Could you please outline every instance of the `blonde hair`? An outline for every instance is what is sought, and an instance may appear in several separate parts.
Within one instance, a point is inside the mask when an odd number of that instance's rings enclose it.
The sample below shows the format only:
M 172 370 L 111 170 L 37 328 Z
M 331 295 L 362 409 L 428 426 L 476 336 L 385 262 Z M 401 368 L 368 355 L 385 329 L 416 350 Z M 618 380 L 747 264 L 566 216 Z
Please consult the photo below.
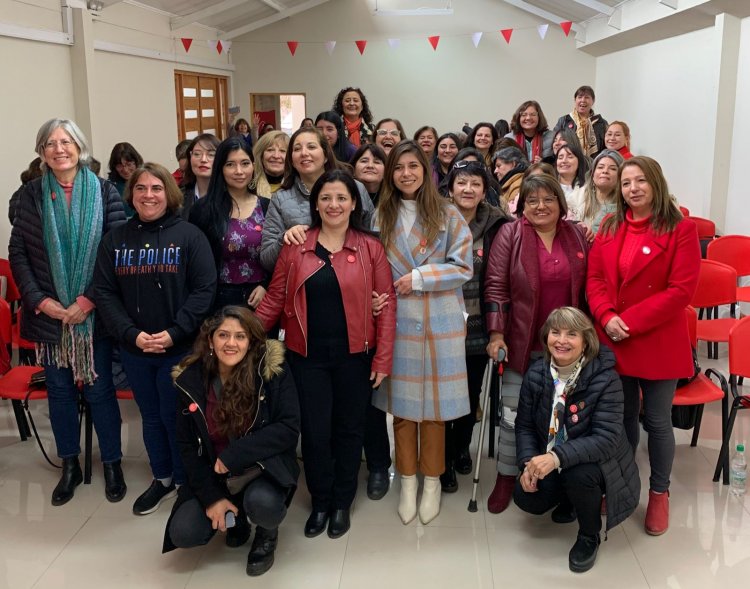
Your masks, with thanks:
M 270 131 L 259 137 L 253 149 L 253 155 L 255 159 L 255 164 L 252 184 L 251 187 L 257 195 L 270 198 L 273 193 L 263 165 L 263 154 L 266 150 L 274 145 L 281 145 L 288 150 L 289 140 L 289 136 L 282 131 Z

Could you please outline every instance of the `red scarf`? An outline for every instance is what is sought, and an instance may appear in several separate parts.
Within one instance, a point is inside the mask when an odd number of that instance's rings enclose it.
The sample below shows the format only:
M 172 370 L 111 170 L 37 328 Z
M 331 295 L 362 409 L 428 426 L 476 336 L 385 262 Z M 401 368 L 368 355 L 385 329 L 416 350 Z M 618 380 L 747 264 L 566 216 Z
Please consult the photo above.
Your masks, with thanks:
M 344 122 L 346 127 L 347 135 L 349 142 L 359 148 L 361 143 L 360 132 L 360 128 L 363 120 L 359 118 L 351 124 L 345 117 Z
M 532 151 L 530 161 L 532 164 L 538 155 L 541 159 L 542 153 L 542 138 L 541 134 L 536 134 L 532 140 L 531 145 Z M 515 135 L 515 140 L 518 145 L 526 152 L 526 135 L 522 132 Z

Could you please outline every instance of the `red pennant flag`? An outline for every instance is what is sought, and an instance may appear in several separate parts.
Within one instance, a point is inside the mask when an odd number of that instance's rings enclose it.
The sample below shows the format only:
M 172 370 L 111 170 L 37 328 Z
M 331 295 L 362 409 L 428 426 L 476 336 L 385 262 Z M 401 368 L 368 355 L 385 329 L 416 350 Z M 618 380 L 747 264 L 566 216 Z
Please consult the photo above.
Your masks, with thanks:
M 366 40 L 356 40 L 355 43 L 361 55 L 363 55 L 367 42 Z
M 296 41 L 287 41 L 287 45 L 292 56 L 294 56 L 296 52 L 299 43 Z
M 223 48 L 223 46 L 220 40 L 219 41 L 218 39 L 216 48 L 219 55 L 221 55 Z
M 194 39 L 190 38 L 181 38 L 181 41 L 186 52 L 189 52 L 190 47 Z
M 569 35 L 571 28 L 573 23 L 570 21 L 565 21 L 560 23 L 560 25 L 566 37 Z
M 429 42 L 435 51 L 436 51 L 440 38 L 440 36 L 431 36 L 427 38 Z
M 511 38 L 513 31 L 513 29 L 504 29 L 500 31 L 502 35 L 508 44 L 510 43 Z

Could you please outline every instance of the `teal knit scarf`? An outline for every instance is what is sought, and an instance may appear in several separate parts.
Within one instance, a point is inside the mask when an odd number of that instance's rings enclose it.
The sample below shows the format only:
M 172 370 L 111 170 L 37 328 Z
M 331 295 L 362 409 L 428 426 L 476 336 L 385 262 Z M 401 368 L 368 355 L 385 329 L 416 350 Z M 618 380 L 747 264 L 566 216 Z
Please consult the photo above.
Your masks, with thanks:
M 81 167 L 75 177 L 70 206 L 67 202 L 64 191 L 53 174 L 47 170 L 42 180 L 42 217 L 44 241 L 49 260 L 52 279 L 59 302 L 66 308 L 73 304 L 78 296 L 83 294 L 92 281 L 97 249 L 102 236 L 103 214 L 103 205 L 100 181 L 87 167 Z M 39 359 L 62 368 L 72 368 L 74 380 L 90 384 L 97 378 L 94 368 L 93 345 L 94 318 L 91 312 L 83 322 L 75 325 L 62 325 L 62 336 L 57 344 L 37 343 L 37 353 Z

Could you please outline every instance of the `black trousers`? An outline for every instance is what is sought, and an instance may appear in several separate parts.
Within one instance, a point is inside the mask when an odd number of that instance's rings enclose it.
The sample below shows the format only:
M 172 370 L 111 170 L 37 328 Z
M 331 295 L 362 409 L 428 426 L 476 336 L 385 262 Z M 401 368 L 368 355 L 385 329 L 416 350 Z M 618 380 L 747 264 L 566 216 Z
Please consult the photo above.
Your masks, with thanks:
M 390 446 L 387 428 L 386 413 L 374 406 L 370 402 L 367 407 L 364 440 L 364 450 L 368 471 L 388 470 L 392 463 L 390 453 Z
M 213 310 L 215 312 L 221 310 L 224 306 L 233 305 L 243 307 L 248 307 L 248 300 L 250 293 L 261 283 L 244 283 L 242 284 L 218 284 L 214 301 Z
M 305 475 L 314 511 L 326 511 L 330 509 L 348 509 L 356 494 L 358 473 L 363 446 L 367 408 L 371 403 L 371 389 L 370 377 L 372 354 L 348 354 L 348 342 L 336 343 L 314 342 L 307 348 L 312 351 L 307 358 L 289 351 L 288 359 L 298 392 L 301 412 L 301 441 Z
M 285 516 L 287 511 L 286 503 L 287 491 L 264 475 L 250 483 L 243 493 L 240 506 L 235 503 L 240 510 L 237 519 L 248 517 L 254 524 L 267 529 L 274 529 L 278 527 Z M 180 505 L 172 516 L 169 527 L 169 535 L 174 545 L 180 548 L 188 548 L 207 544 L 217 531 L 212 528 L 211 521 L 206 515 L 204 506 L 199 502 L 197 498 L 193 498 Z
M 538 492 L 532 493 L 525 492 L 517 479 L 513 495 L 514 501 L 521 510 L 536 515 L 541 515 L 566 500 L 575 508 L 579 525 L 579 533 L 588 536 L 597 536 L 601 529 L 601 507 L 602 495 L 605 489 L 604 477 L 598 464 L 592 463 L 583 463 L 560 471 L 554 470 L 537 484 Z
M 487 362 L 487 355 L 467 355 L 466 359 L 470 408 L 469 414 L 454 420 L 446 422 L 445 431 L 446 442 L 445 447 L 445 455 L 446 465 L 454 460 L 461 451 L 468 449 L 471 443 L 481 391 L 483 377 Z

